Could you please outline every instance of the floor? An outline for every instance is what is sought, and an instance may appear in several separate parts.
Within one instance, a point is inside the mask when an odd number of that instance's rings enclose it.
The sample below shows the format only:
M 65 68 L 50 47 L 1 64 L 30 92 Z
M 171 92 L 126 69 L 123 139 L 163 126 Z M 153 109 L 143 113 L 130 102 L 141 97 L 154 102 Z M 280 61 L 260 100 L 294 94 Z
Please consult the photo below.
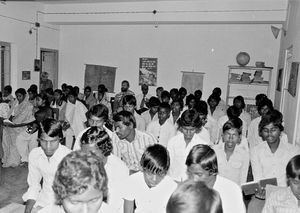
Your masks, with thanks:
M 22 196 L 26 191 L 28 187 L 27 183 L 27 179 L 28 169 L 25 167 L 18 166 L 20 167 L 10 168 L 0 168 L 1 181 L 0 184 L 0 208 L 1 208 L 13 202 L 19 203 L 23 204 Z

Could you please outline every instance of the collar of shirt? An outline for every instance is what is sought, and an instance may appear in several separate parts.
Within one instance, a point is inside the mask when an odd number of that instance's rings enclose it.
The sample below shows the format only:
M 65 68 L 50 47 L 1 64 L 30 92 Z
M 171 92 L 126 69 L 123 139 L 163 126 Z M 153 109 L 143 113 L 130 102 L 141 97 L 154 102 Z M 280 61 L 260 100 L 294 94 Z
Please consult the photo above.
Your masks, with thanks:
M 54 153 L 49 159 L 49 162 L 56 161 L 61 161 L 64 156 L 66 156 L 66 151 L 70 151 L 68 152 L 72 151 L 70 150 L 66 147 L 60 144 L 59 145 L 57 149 Z M 40 146 L 40 156 L 41 156 L 46 159 L 48 160 L 48 158 L 45 154 L 42 148 Z

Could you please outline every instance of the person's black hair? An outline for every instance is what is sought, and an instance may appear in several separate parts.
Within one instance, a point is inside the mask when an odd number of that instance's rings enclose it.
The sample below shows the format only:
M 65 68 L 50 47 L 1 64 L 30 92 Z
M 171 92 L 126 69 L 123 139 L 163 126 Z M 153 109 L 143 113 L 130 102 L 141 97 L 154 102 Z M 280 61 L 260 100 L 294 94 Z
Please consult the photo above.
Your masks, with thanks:
M 64 82 L 61 86 L 62 89 L 67 87 L 68 85 L 65 83 Z
M 257 95 L 256 96 L 255 98 L 256 102 L 256 106 L 258 106 L 259 102 L 262 100 L 267 98 L 267 95 L 262 93 Z
M 283 119 L 282 113 L 277 110 L 271 110 L 264 116 L 262 118 L 259 124 L 259 132 L 261 133 L 263 131 L 264 127 L 272 123 L 276 127 L 278 127 L 281 132 L 285 129 L 284 128 L 282 124 L 283 120 L 282 117 Z
M 171 107 L 174 103 L 179 103 L 181 110 L 183 109 L 184 105 L 184 103 L 182 99 L 180 98 L 174 98 L 171 103 Z
M 153 107 L 161 105 L 160 104 L 160 100 L 156 97 L 152 96 L 149 100 L 148 104 L 150 108 Z
M 202 100 L 201 100 L 197 102 L 195 108 L 200 115 L 208 115 L 208 106 L 206 102 Z
M 244 109 L 246 105 L 245 104 L 244 98 L 241 96 L 236 96 L 233 100 L 233 104 L 236 105 L 234 104 L 236 101 L 240 101 L 241 103 L 241 108 Z
M 26 94 L 26 90 L 24 88 L 20 88 L 16 90 L 15 93 L 16 94 L 22 94 L 24 97 Z
M 223 213 L 222 204 L 221 198 L 218 192 L 210 188 L 202 181 L 186 180 L 178 185 L 177 189 L 173 192 L 167 204 L 166 213 Z
M 194 93 L 194 95 L 196 98 L 199 97 L 199 101 L 202 97 L 202 91 L 200 90 L 196 90 Z
M 240 136 L 242 133 L 242 127 L 243 123 L 241 119 L 237 117 L 235 117 L 230 119 L 223 125 L 222 130 L 224 134 L 227 130 L 233 129 L 237 129 L 237 130 Z
M 40 138 L 43 133 L 44 133 L 50 137 L 60 137 L 58 138 L 62 140 L 63 138 L 62 126 L 60 122 L 54 119 L 48 118 L 47 118 L 40 123 L 40 127 L 38 133 L 38 138 Z
M 12 87 L 10 85 L 6 85 L 4 88 L 4 90 L 8 92 L 10 95 L 12 92 Z
M 177 94 L 176 95 L 180 92 L 179 91 L 177 88 L 173 88 L 170 90 L 170 94 L 173 93 Z
M 217 106 L 221 100 L 220 96 L 213 94 L 211 94 L 207 100 L 208 105 L 210 101 L 214 100 L 217 102 Z
M 100 118 L 104 118 L 102 119 L 106 122 L 108 119 L 109 115 L 109 111 L 107 107 L 105 105 L 101 104 L 97 104 L 90 108 L 86 114 L 86 115 L 88 119 L 92 117 L 90 116 L 94 116 Z
M 197 101 L 196 100 L 196 99 L 194 95 L 192 94 L 188 94 L 190 95 L 186 96 L 186 105 L 190 105 L 188 104 L 193 100 Z
M 160 86 L 161 87 L 157 87 L 156 90 L 157 91 L 158 90 L 162 90 L 163 92 L 164 88 Z
M 170 159 L 168 150 L 163 146 L 159 144 L 155 144 L 147 147 L 143 154 L 141 158 L 140 163 L 142 170 L 146 172 L 150 172 L 152 174 L 156 174 L 163 175 L 167 174 L 170 164 Z
M 55 88 L 54 93 L 58 93 L 59 95 L 63 95 L 63 93 L 61 89 L 56 89 Z
M 167 109 L 169 113 L 171 110 L 171 106 L 167 103 L 164 102 L 159 105 L 159 109 L 164 108 L 162 109 Z
M 265 99 L 262 99 L 259 103 L 257 107 L 258 112 L 260 112 L 261 109 L 265 106 L 267 106 L 271 112 L 273 109 L 273 104 L 271 100 L 267 98 L 263 98 Z
M 117 113 L 117 114 L 113 116 L 114 123 L 115 122 L 121 122 L 125 125 L 128 126 L 132 124 L 134 129 L 135 127 L 136 129 L 136 121 L 134 115 L 130 112 L 124 110 Z
M 108 90 L 105 86 L 104 84 L 99 84 L 98 87 L 98 92 L 103 92 L 104 93 L 108 91 Z
M 42 93 L 38 94 L 35 96 L 38 97 L 42 99 L 44 101 L 45 105 L 46 106 L 50 106 L 50 103 L 46 94 Z
M 73 89 L 77 94 L 77 96 L 75 97 L 77 97 L 80 91 L 79 87 L 78 86 L 74 86 Z
M 45 88 L 45 93 L 50 95 L 54 95 L 54 92 L 52 88 L 47 88 L 46 90 Z
M 210 146 L 202 144 L 198 144 L 193 147 L 187 156 L 185 164 L 189 167 L 190 166 L 193 164 L 198 164 L 202 167 L 201 168 L 209 172 L 210 175 L 217 175 L 218 171 L 218 166 L 217 157 L 215 152 Z
M 125 83 L 127 83 L 128 87 L 130 86 L 129 81 L 125 80 L 124 81 L 123 79 L 122 84 Z
M 214 94 L 220 97 L 222 92 L 220 88 L 219 87 L 215 87 L 212 92 L 212 94 Z
M 168 98 L 170 99 L 171 96 L 169 92 L 165 90 L 163 91 L 162 91 L 161 95 L 161 99 Z
M 70 90 L 70 92 L 68 94 L 68 96 L 74 96 L 75 98 L 76 99 L 78 95 L 78 93 L 74 90 L 76 89 L 74 89 Z
M 125 95 L 122 100 L 122 103 L 124 107 L 126 104 L 136 106 L 137 102 L 136 104 L 136 99 L 134 95 Z
M 186 126 L 193 127 L 194 127 L 198 129 L 202 127 L 202 124 L 199 113 L 195 110 L 194 109 L 190 109 L 183 112 L 181 116 L 177 121 L 178 126 L 179 128 L 184 127 L 188 127 Z
M 91 92 L 92 90 L 90 86 L 86 86 L 84 89 L 85 90 L 83 91 L 88 90 Z
M 300 155 L 297 155 L 292 158 L 291 158 L 286 167 L 286 174 L 287 178 L 297 179 L 300 180 Z
M 240 116 L 241 112 L 235 105 L 233 105 L 229 107 L 228 108 L 226 112 L 229 119 L 233 118 L 238 117 Z

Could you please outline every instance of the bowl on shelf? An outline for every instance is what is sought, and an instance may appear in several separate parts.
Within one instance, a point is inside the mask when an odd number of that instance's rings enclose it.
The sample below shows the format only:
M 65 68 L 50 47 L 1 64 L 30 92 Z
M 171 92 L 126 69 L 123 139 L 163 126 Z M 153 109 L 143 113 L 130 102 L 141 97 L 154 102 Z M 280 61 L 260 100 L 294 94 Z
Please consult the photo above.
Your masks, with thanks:
M 259 61 L 258 61 L 255 63 L 256 67 L 260 68 L 264 68 L 265 66 L 265 62 Z

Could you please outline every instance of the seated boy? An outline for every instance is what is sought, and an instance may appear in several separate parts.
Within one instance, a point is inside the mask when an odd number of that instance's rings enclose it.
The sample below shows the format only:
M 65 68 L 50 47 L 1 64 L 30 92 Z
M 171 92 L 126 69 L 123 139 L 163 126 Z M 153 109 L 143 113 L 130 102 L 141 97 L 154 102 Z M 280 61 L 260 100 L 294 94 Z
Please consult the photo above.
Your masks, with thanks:
M 243 199 L 241 188 L 237 184 L 230 180 L 219 175 L 218 174 L 218 164 L 217 157 L 214 150 L 208 145 L 198 144 L 193 147 L 189 153 L 186 159 L 186 163 L 187 169 L 188 179 L 191 179 L 195 181 L 203 181 L 208 187 L 213 189 L 217 191 L 220 195 L 222 202 L 223 213 L 245 213 L 246 211 Z
M 242 143 L 242 122 L 240 118 L 236 117 L 227 121 L 223 126 L 222 141 L 217 145 L 213 147 L 217 156 L 219 173 L 222 176 L 227 178 L 232 181 L 233 181 L 239 185 L 246 182 L 248 173 L 249 163 L 249 149 L 245 147 Z
M 166 147 L 170 138 L 171 138 L 176 135 L 176 130 L 174 126 L 169 119 L 170 115 L 171 108 L 169 104 L 167 103 L 161 103 L 159 107 L 158 116 L 158 120 L 152 121 L 148 126 L 146 132 L 150 133 L 151 134 L 156 138 L 158 143 Z
M 167 177 L 167 172 L 169 168 L 170 160 L 168 152 L 164 146 L 158 144 L 154 144 L 156 145 L 149 146 L 143 154 L 140 163 L 142 170 L 141 172 L 138 172 L 130 176 L 126 184 L 124 184 L 127 188 L 124 193 L 124 213 L 165 213 L 168 200 L 172 193 L 176 188 L 177 184 L 168 176 Z M 134 211 L 134 206 L 137 208 Z
M 31 151 L 29 155 L 28 176 L 27 180 L 29 187 L 27 191 L 23 196 L 23 200 L 26 201 L 26 206 L 25 213 L 29 213 L 34 212 L 50 204 L 54 203 L 54 194 L 51 186 L 53 182 L 55 173 L 58 165 L 61 161 L 70 151 L 68 148 L 60 144 L 63 138 L 62 128 L 61 124 L 57 121 L 53 119 L 45 119 L 41 124 L 38 133 L 38 140 L 40 147 L 35 148 Z M 43 183 L 41 187 L 41 181 L 43 178 Z
M 262 213 L 283 213 L 287 212 L 292 213 L 296 213 L 300 212 L 300 206 L 299 208 L 300 198 L 300 155 L 296 155 L 289 161 L 286 167 L 286 173 L 289 185 L 289 187 L 287 187 L 281 188 L 275 191 L 270 194 L 269 198 L 267 198 Z
M 121 194 L 124 185 L 123 181 L 129 177 L 129 170 L 124 162 L 116 156 L 112 154 L 112 149 L 113 147 L 108 133 L 100 127 L 94 126 L 87 130 L 82 136 L 80 140 L 81 140 L 81 150 L 85 151 L 89 151 L 99 152 L 103 155 L 103 159 L 104 167 L 106 171 L 108 179 L 109 179 L 108 184 L 109 191 L 108 195 L 108 203 L 113 205 L 114 209 L 115 209 L 114 213 L 123 213 L 123 200 Z
M 107 184 L 108 180 L 106 174 L 100 155 L 93 152 L 74 151 L 67 155 L 61 162 L 58 167 L 53 184 L 53 189 L 56 199 L 56 205 L 50 205 L 41 210 L 40 213 L 113 213 L 113 212 L 106 203 L 108 192 Z

